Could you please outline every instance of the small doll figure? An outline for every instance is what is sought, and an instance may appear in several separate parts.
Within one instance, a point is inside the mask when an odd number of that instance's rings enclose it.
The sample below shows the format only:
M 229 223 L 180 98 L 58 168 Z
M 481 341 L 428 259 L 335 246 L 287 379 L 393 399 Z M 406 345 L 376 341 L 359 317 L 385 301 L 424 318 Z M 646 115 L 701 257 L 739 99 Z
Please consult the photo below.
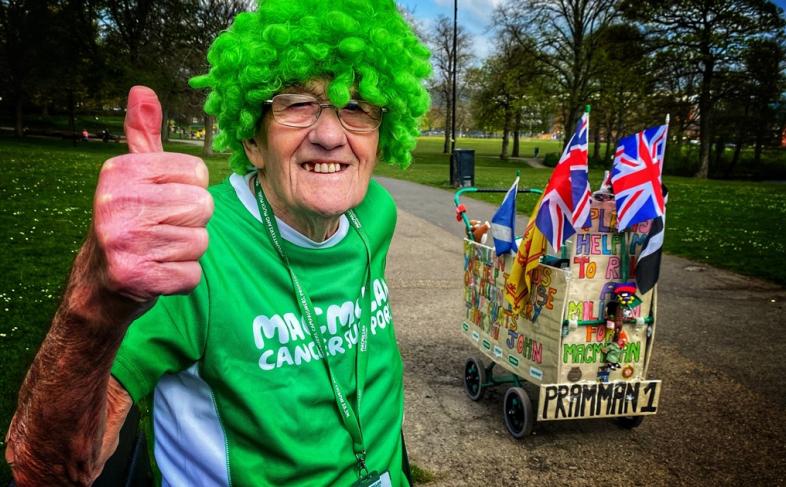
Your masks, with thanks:
M 608 331 L 607 338 L 611 335 L 610 340 L 601 350 L 605 355 L 606 366 L 611 370 L 615 370 L 621 367 L 622 353 L 628 341 L 627 335 L 623 328 L 623 324 L 627 310 L 622 303 L 611 302 L 607 306 L 607 311 L 606 322 Z
M 623 348 L 616 341 L 612 341 L 605 346 L 602 350 L 604 351 L 605 355 L 606 366 L 611 370 L 615 370 L 621 367 L 620 361 L 621 363 Z

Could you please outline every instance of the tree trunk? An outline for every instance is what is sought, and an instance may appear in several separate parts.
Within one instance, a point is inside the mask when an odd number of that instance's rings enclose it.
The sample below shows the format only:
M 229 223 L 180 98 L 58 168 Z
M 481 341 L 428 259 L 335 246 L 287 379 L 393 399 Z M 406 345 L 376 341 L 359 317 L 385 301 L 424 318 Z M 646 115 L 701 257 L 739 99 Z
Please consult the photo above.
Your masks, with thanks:
M 711 113 L 712 107 L 710 90 L 713 76 L 714 61 L 708 53 L 705 57 L 703 73 L 700 92 L 699 103 L 700 131 L 699 135 L 700 141 L 700 147 L 699 154 L 700 164 L 695 177 L 704 179 L 708 178 L 709 172 L 711 129 Z
M 202 152 L 203 156 L 212 156 L 213 154 L 212 146 L 213 138 L 213 116 L 205 114 L 204 117 L 204 122 L 205 132 L 204 143 Z
M 766 124 L 762 118 L 759 118 L 755 126 L 755 140 L 753 166 L 759 170 L 758 167 L 760 163 L 762 150 L 764 142 L 764 135 L 766 131 Z M 763 113 L 767 108 L 759 106 L 756 113 Z
M 593 153 L 592 160 L 597 161 L 600 159 L 600 126 L 596 123 L 593 132 L 594 148 Z
M 519 157 L 520 153 L 520 142 L 521 120 L 521 113 L 522 112 L 518 111 L 515 120 L 515 125 L 513 135 L 513 140 L 512 157 Z
M 740 152 L 741 154 L 742 142 L 739 137 L 735 144 L 735 148 L 731 162 L 727 169 L 725 173 L 725 178 L 730 178 L 732 175 L 735 167 L 739 160 Z
M 763 137 L 761 131 L 757 131 L 755 140 L 754 155 L 753 163 L 754 167 L 758 167 L 760 163 L 763 144 Z
M 449 101 L 446 101 L 445 124 L 443 153 L 448 155 L 450 147 L 451 113 L 451 106 Z
M 23 99 L 21 93 L 17 95 L 15 115 L 15 133 L 17 137 L 21 137 L 24 135 L 23 130 Z
M 161 134 L 162 142 L 169 142 L 169 126 L 168 122 L 169 116 L 169 110 L 168 106 L 164 105 L 162 107 L 162 121 Z
M 76 123 L 76 100 L 73 91 L 69 91 L 68 96 L 68 116 L 69 114 L 68 122 L 68 126 L 71 133 L 75 135 L 77 130 Z
M 621 138 L 623 129 L 624 115 L 622 110 L 618 110 L 616 117 L 616 123 L 614 140 L 612 145 L 615 152 Z
M 566 146 L 569 140 L 573 135 L 577 123 L 578 117 L 578 110 L 572 105 L 568 112 L 565 122 L 563 142 L 562 149 Z
M 500 154 L 500 159 L 504 160 L 508 160 L 508 147 L 509 143 L 510 121 L 510 117 L 509 110 L 505 108 L 504 119 L 503 132 L 501 153 Z
M 605 128 L 606 138 L 606 147 L 604 155 L 604 164 L 611 164 L 610 161 L 612 146 L 612 124 L 608 123 Z
M 744 125 L 748 123 L 749 109 L 748 105 L 746 104 L 742 121 L 738 121 L 736 125 L 735 138 L 735 147 L 732 159 L 725 172 L 725 177 L 728 178 L 732 177 L 734 169 L 739 160 L 743 143 Z
M 723 152 L 724 152 L 725 142 L 721 136 L 716 140 L 715 149 L 715 159 L 713 164 L 716 171 L 721 167 Z

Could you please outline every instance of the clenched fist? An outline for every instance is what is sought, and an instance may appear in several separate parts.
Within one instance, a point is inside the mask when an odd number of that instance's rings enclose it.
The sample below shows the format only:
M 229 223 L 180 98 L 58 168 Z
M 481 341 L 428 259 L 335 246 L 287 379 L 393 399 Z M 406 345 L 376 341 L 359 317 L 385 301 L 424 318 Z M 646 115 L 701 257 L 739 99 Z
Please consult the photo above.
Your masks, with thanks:
M 125 130 L 130 153 L 107 160 L 100 173 L 94 201 L 93 234 L 102 265 L 101 280 L 107 289 L 140 302 L 151 301 L 160 295 L 182 293 L 192 290 L 200 282 L 201 270 L 198 260 L 207 249 L 208 237 L 205 227 L 213 212 L 213 201 L 206 189 L 208 182 L 208 170 L 201 159 L 189 155 L 163 152 L 160 134 L 161 108 L 155 93 L 147 87 L 134 86 L 129 93 Z

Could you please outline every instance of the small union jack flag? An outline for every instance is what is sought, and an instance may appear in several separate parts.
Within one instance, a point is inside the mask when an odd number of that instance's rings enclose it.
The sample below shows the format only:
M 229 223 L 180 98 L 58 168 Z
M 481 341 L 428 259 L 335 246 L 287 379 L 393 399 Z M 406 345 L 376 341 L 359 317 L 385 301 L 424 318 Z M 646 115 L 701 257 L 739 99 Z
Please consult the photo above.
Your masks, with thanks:
M 546 237 L 556 252 L 560 249 L 564 241 L 574 234 L 576 230 L 587 225 L 590 214 L 590 202 L 591 194 L 588 178 L 588 141 L 589 113 L 584 113 L 578 122 L 574 134 L 565 148 L 545 190 L 541 205 L 536 218 L 536 226 Z
M 615 153 L 611 177 L 613 190 L 615 194 L 617 213 L 617 228 L 621 231 L 637 223 L 663 216 L 665 208 L 661 182 L 662 169 L 668 130 L 668 124 L 649 128 L 622 139 Z

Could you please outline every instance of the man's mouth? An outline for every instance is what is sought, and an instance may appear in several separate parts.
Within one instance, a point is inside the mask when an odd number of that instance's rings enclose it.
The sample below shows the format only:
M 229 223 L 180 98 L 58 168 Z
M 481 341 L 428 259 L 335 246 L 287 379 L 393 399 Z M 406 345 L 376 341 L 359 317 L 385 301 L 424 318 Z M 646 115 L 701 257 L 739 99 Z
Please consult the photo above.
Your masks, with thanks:
M 305 170 L 310 172 L 321 173 L 333 173 L 340 172 L 344 170 L 349 166 L 346 164 L 335 162 L 306 162 L 300 165 Z

